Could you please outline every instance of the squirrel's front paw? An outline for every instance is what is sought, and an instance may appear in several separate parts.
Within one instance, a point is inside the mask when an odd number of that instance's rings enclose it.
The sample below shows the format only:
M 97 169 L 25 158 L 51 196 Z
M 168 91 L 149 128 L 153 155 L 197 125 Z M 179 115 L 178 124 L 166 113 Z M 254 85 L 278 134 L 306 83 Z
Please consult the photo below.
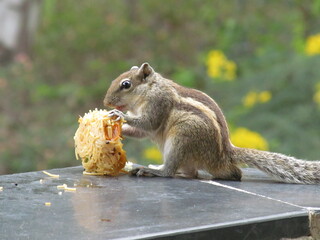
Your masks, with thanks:
M 124 113 L 116 109 L 114 109 L 108 112 L 108 114 L 109 117 L 114 117 L 115 122 L 116 121 L 119 121 L 120 119 L 123 120 L 124 118 Z
M 142 176 L 151 177 L 157 176 L 151 172 L 148 168 L 146 168 L 140 167 L 142 168 L 137 168 L 133 169 L 130 173 L 132 174 L 130 175 L 134 175 L 138 177 Z

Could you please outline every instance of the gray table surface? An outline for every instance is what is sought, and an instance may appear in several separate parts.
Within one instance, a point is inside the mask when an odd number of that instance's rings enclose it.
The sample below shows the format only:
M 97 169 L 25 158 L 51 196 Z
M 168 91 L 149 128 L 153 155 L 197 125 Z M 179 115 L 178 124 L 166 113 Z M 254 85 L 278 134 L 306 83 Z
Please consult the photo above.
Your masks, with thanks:
M 4 187 L 0 194 L 0 239 L 157 239 L 275 239 L 280 236 L 287 235 L 293 237 L 307 232 L 308 216 L 308 210 L 315 208 L 320 208 L 320 188 L 316 185 L 301 185 L 277 183 L 259 171 L 251 169 L 244 169 L 245 176 L 243 182 L 191 180 L 184 179 L 135 177 L 125 175 L 117 177 L 89 176 L 82 174 L 82 167 L 67 168 L 47 170 L 51 173 L 60 174 L 60 178 L 52 178 L 41 172 L 33 172 L 0 176 L 0 187 Z M 70 187 L 76 187 L 76 192 L 71 192 L 57 189 L 57 185 L 66 184 Z M 45 202 L 50 202 L 51 206 L 46 206 Z

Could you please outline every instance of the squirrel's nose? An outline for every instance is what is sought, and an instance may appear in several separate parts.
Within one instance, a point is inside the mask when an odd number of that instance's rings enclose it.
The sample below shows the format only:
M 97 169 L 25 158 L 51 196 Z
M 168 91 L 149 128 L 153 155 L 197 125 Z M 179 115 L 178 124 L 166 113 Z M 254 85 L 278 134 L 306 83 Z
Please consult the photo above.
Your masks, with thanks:
M 106 95 L 103 101 L 104 106 L 106 106 L 106 107 L 111 105 L 111 101 L 109 99 L 107 95 Z
M 104 106 L 109 107 L 113 107 L 118 103 L 119 99 L 118 97 L 114 97 L 114 96 L 112 97 L 108 96 L 108 95 L 107 93 L 103 101 Z

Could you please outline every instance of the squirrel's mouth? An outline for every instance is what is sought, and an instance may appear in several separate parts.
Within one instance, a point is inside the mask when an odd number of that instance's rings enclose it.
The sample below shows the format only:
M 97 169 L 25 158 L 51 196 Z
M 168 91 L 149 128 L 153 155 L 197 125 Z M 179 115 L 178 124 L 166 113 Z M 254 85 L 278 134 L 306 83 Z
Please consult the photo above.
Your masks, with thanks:
M 115 106 L 116 109 L 120 111 L 123 111 L 125 109 L 126 105 L 121 105 L 119 106 Z

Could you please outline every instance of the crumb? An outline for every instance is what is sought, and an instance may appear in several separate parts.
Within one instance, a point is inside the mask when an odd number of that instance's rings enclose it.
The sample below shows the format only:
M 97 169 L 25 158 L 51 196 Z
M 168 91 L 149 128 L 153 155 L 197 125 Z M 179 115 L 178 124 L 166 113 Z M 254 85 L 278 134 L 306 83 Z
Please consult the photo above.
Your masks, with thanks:
M 60 189 L 71 192 L 75 192 L 76 190 L 76 188 L 73 188 L 69 187 L 65 184 L 61 185 L 59 185 L 58 184 L 57 189 Z
M 103 218 L 99 220 L 102 220 L 100 221 L 107 222 L 111 222 L 111 219 L 107 219 Z
M 55 178 L 59 178 L 59 175 L 57 174 L 52 174 L 46 171 L 42 171 L 43 173 L 51 177 Z

